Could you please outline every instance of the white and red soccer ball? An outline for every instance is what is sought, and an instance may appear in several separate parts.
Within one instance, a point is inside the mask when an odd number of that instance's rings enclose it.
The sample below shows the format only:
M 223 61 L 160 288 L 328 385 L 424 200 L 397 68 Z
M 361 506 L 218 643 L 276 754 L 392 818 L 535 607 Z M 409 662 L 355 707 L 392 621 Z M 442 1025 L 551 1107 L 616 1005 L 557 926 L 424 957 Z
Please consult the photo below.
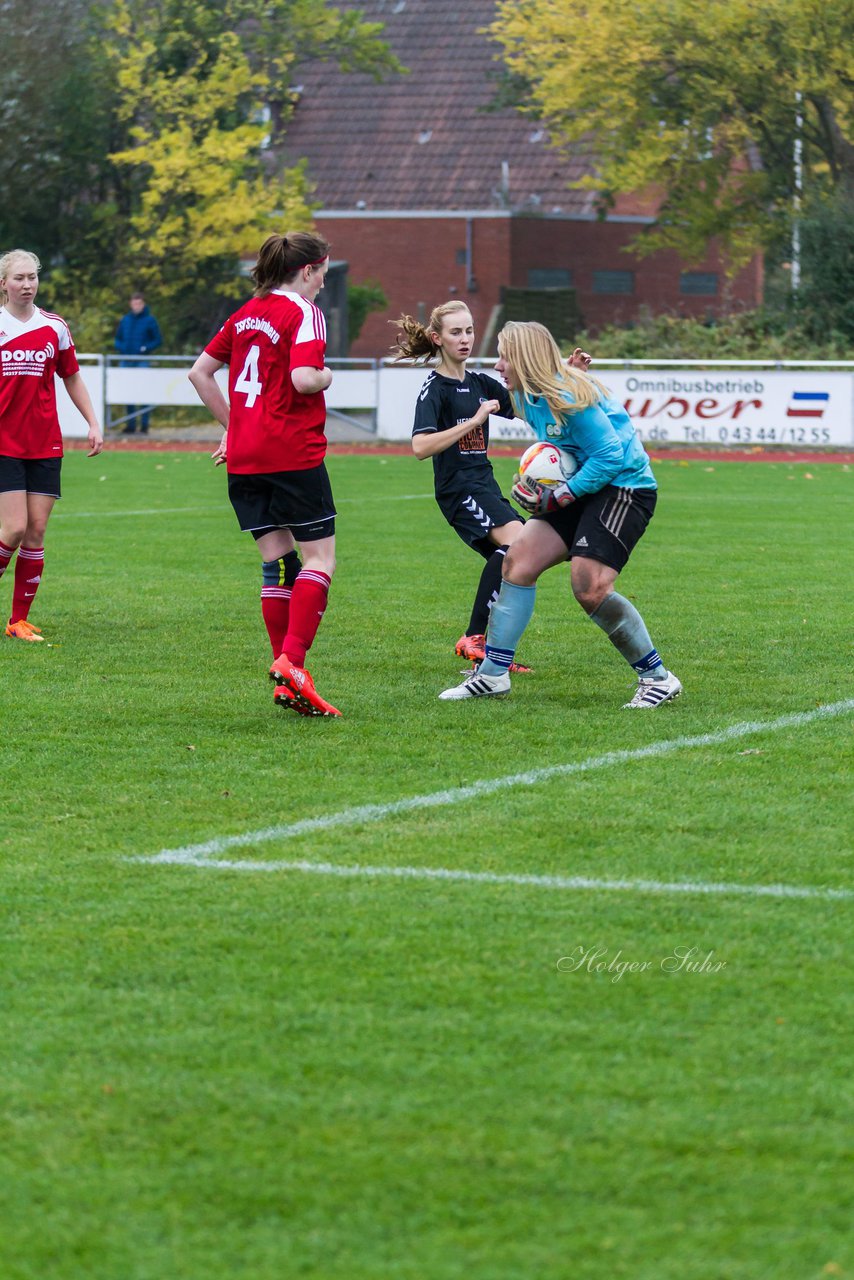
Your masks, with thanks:
M 546 488 L 556 488 L 570 478 L 578 469 L 576 460 L 571 453 L 547 442 L 537 442 L 526 449 L 519 461 L 519 477 Z

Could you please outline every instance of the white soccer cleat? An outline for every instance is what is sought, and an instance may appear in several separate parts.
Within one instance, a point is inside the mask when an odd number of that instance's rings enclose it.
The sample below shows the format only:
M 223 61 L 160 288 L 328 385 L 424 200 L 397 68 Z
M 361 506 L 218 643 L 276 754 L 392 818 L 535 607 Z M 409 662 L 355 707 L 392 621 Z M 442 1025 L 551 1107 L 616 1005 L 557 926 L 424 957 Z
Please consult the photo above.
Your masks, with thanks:
M 639 677 L 638 687 L 632 699 L 624 705 L 624 708 L 654 708 L 667 701 L 674 699 L 681 694 L 683 687 L 678 678 L 672 673 L 668 671 L 664 677 Z
M 482 675 L 476 670 L 461 684 L 446 690 L 439 695 L 440 700 L 458 700 L 476 697 L 501 695 L 509 693 L 511 688 L 510 675 L 505 673 L 497 676 Z

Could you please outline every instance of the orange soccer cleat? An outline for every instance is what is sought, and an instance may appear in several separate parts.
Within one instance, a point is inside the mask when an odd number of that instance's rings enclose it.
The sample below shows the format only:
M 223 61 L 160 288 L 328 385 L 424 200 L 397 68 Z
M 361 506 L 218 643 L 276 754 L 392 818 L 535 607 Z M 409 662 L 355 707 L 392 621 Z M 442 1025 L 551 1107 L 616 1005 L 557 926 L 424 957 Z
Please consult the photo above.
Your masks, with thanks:
M 516 662 L 512 662 L 509 668 L 509 674 L 533 674 L 533 669 L 526 665 Z
M 37 627 L 25 620 L 20 620 L 16 622 L 9 622 L 5 629 L 6 636 L 30 642 L 43 642 L 44 638 L 41 633 L 41 629 Z
M 485 635 L 462 635 L 455 645 L 455 655 L 475 663 L 482 661 L 485 657 Z
M 455 647 L 455 654 L 477 665 L 485 658 L 485 635 L 463 635 L 458 641 Z M 532 668 L 520 663 L 512 662 L 509 670 L 510 674 L 532 674 Z
M 269 674 L 279 687 L 274 696 L 277 705 L 295 710 L 299 714 L 305 716 L 341 716 L 341 712 L 321 697 L 316 691 L 312 677 L 308 671 L 291 663 L 284 653 L 271 666 Z

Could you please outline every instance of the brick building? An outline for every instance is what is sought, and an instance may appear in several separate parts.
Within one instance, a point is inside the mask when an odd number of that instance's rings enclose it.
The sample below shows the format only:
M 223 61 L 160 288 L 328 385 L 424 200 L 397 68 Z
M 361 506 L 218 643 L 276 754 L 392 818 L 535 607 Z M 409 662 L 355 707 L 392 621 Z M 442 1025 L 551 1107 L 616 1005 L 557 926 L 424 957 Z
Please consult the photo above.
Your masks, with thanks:
M 511 108 L 490 111 L 500 72 L 497 46 L 482 32 L 496 14 L 493 0 L 338 0 L 337 8 L 359 8 L 369 20 L 385 23 L 384 36 L 409 72 L 378 83 L 366 75 L 342 72 L 326 63 L 303 65 L 295 75 L 296 109 L 278 159 L 289 165 L 304 156 L 320 202 L 317 227 L 332 243 L 332 258 L 348 262 L 350 282 L 379 281 L 390 302 L 388 313 L 370 315 L 350 354 L 361 356 L 386 355 L 394 333 L 387 322 L 403 311 L 421 315 L 453 295 L 469 304 L 481 342 L 490 344 L 505 287 L 524 289 L 573 288 L 584 325 L 593 329 L 607 322 L 628 323 L 643 310 L 705 316 L 761 301 L 762 265 L 758 258 L 729 283 L 713 247 L 704 262 L 687 264 L 670 251 L 639 259 L 624 250 L 654 219 L 654 207 L 633 195 L 621 197 L 604 220 L 597 215 L 594 193 L 569 186 L 593 170 L 590 154 L 555 149 L 541 125 Z

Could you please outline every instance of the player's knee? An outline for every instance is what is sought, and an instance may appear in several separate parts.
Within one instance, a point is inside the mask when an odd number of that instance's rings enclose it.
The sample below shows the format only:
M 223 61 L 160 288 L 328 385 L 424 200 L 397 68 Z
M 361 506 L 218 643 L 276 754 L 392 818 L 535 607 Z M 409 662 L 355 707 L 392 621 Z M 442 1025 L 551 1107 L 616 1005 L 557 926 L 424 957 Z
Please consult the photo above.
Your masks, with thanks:
M 505 553 L 502 574 L 503 579 L 517 585 L 529 586 L 535 583 L 539 575 L 539 566 L 525 552 L 518 549 L 517 545 L 511 544 Z
M 324 573 L 331 579 L 335 571 L 336 561 L 334 553 L 320 554 L 308 552 L 304 544 L 302 548 L 303 569 L 316 571 Z
M 573 574 L 571 581 L 573 595 L 578 603 L 586 613 L 591 614 L 597 609 L 611 588 L 610 584 L 601 580 L 597 575 L 586 573 Z
M 521 558 L 518 553 L 514 551 L 512 544 L 506 547 L 503 561 L 502 572 L 503 578 L 509 578 L 512 582 L 514 573 L 519 570 L 520 565 L 519 563 Z
M 15 549 L 23 542 L 27 529 L 26 525 L 20 525 L 12 523 L 7 523 L 0 526 L 0 540 L 8 547 Z
M 587 614 L 594 613 L 600 602 L 600 598 L 597 593 L 593 591 L 588 587 L 573 583 L 573 593 L 575 598 L 578 603 Z
M 521 520 L 512 522 L 491 531 L 491 540 L 495 546 L 506 546 L 513 543 L 526 526 Z

